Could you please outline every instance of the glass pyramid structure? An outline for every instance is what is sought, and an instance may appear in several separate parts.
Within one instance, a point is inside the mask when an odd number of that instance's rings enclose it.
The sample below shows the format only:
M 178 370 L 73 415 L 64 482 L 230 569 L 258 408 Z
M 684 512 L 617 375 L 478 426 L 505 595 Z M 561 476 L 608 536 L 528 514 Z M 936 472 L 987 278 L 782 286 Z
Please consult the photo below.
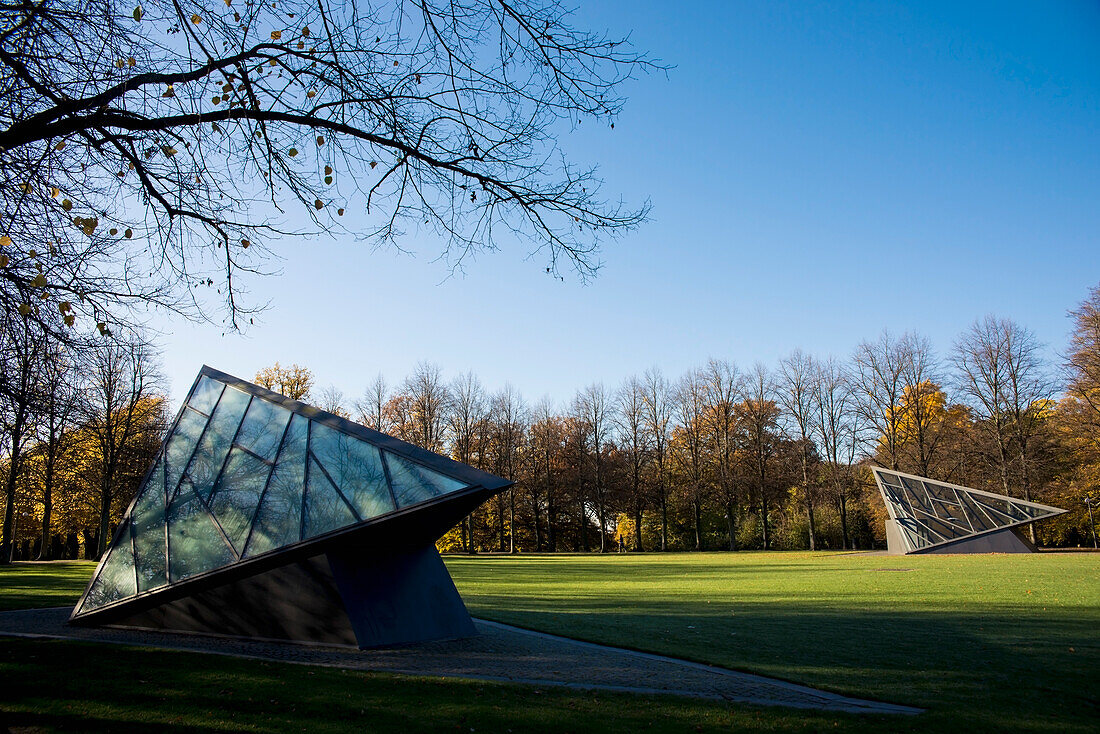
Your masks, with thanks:
M 400 519 L 400 541 L 428 546 L 475 506 L 511 483 L 204 366 L 76 609 L 70 621 L 113 618 L 140 599 L 142 609 L 155 605 L 158 595 L 177 600 L 190 589 L 209 588 L 229 571 L 240 578 L 242 569 L 255 567 L 256 573 L 326 552 L 336 545 L 347 549 L 385 535 L 387 523 Z
M 1006 535 L 1014 529 L 1033 521 L 1065 513 L 1062 509 L 913 475 L 871 467 L 889 515 L 887 534 L 891 552 L 902 553 L 947 552 L 1009 552 L 1028 549 L 1016 546 L 1014 540 Z M 963 545 L 977 538 L 984 538 L 983 544 Z

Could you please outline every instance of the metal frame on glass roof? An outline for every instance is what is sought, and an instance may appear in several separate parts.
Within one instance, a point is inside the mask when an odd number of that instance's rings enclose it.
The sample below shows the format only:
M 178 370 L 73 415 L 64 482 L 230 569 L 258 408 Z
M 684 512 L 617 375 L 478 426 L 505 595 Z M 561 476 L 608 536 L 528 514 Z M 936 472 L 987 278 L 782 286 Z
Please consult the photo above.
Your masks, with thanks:
M 512 483 L 206 366 L 199 374 L 92 579 L 69 620 L 74 623 L 114 623 L 153 608 L 289 564 L 304 563 L 325 554 L 332 569 L 395 562 L 384 560 L 401 553 L 434 554 L 434 541 L 481 502 Z M 428 574 L 437 577 L 442 564 L 428 561 Z
M 1061 514 L 1066 510 L 924 477 L 872 466 L 872 471 L 888 512 L 888 538 L 893 552 L 895 539 L 902 544 L 904 553 L 920 553 L 932 551 L 973 539 L 1015 529 L 1037 520 Z

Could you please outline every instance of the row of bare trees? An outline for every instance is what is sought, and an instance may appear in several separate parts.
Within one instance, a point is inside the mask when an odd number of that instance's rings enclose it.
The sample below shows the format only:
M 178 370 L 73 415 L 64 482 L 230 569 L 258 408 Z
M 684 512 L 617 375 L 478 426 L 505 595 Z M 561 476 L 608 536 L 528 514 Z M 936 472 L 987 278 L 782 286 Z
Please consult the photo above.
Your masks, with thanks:
M 56 340 L 33 319 L 6 320 L 0 332 L 0 478 L 3 483 L 3 524 L 0 539 L 0 563 L 9 563 L 13 557 L 47 559 L 64 555 L 76 557 L 75 546 L 84 545 L 86 557 L 98 557 L 104 550 L 114 527 L 157 448 L 166 423 L 166 402 L 153 348 L 145 341 L 96 338 L 82 343 Z
M 545 398 L 529 403 L 511 385 L 492 392 L 471 371 L 447 379 L 437 365 L 423 361 L 407 378 L 392 386 L 379 374 L 353 402 L 334 388 L 318 389 L 308 368 L 273 366 L 255 375 L 258 383 L 514 481 L 515 486 L 474 513 L 442 539 L 443 548 L 471 552 L 789 548 L 866 548 L 882 541 L 883 508 L 866 469 L 867 462 L 1065 507 L 1072 512 L 1043 525 L 1041 542 L 1083 545 L 1093 539 L 1085 500 L 1100 484 L 1100 288 L 1072 313 L 1075 330 L 1064 365 L 1054 365 L 1030 331 L 1010 320 L 988 317 L 974 322 L 942 356 L 920 334 L 882 335 L 858 344 L 849 359 L 821 358 L 796 350 L 773 366 L 758 364 L 746 369 L 717 358 L 672 379 L 654 367 L 617 385 L 588 384 L 562 405 Z M 33 320 L 6 324 L 2 337 L 3 559 L 11 558 L 15 542 L 37 539 L 35 557 L 57 555 L 58 542 L 77 534 L 89 557 L 101 552 L 156 448 L 166 421 L 162 385 L 150 347 L 137 341 L 95 340 L 78 349 L 32 333 Z
M 380 374 L 355 403 L 345 406 L 341 396 L 326 390 L 321 403 L 369 426 L 516 481 L 515 488 L 470 517 L 444 541 L 452 549 L 607 551 L 617 545 L 637 549 L 773 547 L 865 547 L 881 539 L 883 510 L 864 466 L 867 462 L 1030 499 L 1054 498 L 1076 508 L 1088 482 L 1069 480 L 1064 468 L 1074 466 L 1069 396 L 1058 402 L 1063 380 L 1031 331 L 1008 319 L 989 317 L 974 322 L 943 357 L 920 334 L 883 335 L 859 344 L 849 360 L 821 359 L 796 350 L 773 367 L 758 364 L 745 370 L 717 358 L 672 380 L 654 368 L 613 388 L 597 382 L 580 389 L 566 405 L 544 399 L 529 405 L 510 385 L 492 394 L 469 372 L 446 381 L 438 365 L 423 362 L 401 383 L 391 387 Z M 1079 512 L 1053 531 L 1063 543 L 1085 540 L 1090 532 Z

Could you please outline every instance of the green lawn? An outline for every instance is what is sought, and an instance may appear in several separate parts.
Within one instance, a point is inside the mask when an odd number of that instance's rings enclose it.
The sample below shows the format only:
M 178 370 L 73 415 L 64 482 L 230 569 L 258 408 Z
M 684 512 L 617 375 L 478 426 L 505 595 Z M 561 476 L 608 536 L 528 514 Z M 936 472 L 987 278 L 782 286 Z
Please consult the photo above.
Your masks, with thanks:
M 96 565 L 92 560 L 42 563 L 18 563 L 8 566 L 0 566 L 0 611 L 6 610 L 74 605 L 83 592 Z
M 1097 731 L 1100 719 L 1100 554 L 1042 554 L 985 556 L 880 556 L 834 553 L 743 553 L 634 556 L 542 556 L 482 559 L 450 558 L 448 564 L 473 614 L 495 620 L 584 639 L 672 655 L 788 679 L 847 694 L 929 708 L 920 718 L 931 730 L 988 731 Z
M 149 726 L 257 731 L 370 729 L 374 731 L 468 730 L 485 731 L 851 731 L 1095 731 L 1100 718 L 1100 554 L 997 556 L 884 557 L 859 554 L 745 553 L 587 556 L 449 557 L 446 561 L 472 613 L 482 617 L 579 638 L 674 655 L 793 680 L 848 694 L 925 707 L 929 712 L 913 718 L 859 717 L 706 703 L 376 675 L 192 655 L 68 643 L 0 639 L 0 724 L 66 729 L 141 729 Z M 0 609 L 75 602 L 91 564 L 26 565 L 0 569 Z

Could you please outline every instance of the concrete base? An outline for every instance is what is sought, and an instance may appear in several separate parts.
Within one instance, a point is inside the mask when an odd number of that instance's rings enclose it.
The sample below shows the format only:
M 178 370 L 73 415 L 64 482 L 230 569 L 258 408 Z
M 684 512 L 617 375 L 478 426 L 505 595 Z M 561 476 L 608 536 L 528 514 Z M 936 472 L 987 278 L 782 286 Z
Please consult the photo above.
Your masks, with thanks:
M 892 555 L 903 555 L 908 552 L 902 539 L 902 534 L 895 521 L 888 518 L 886 522 L 886 532 L 888 548 L 888 553 Z
M 1037 549 L 1025 538 L 1020 527 L 1012 527 L 973 537 L 963 539 L 947 544 L 916 552 L 920 554 L 954 554 L 977 553 L 1034 553 Z
M 369 648 L 475 636 L 475 627 L 434 545 L 409 552 L 364 559 L 365 554 L 343 548 L 204 590 L 114 621 L 111 626 L 348 645 Z
M 887 519 L 886 526 L 888 553 L 892 555 L 915 554 L 955 554 L 978 553 L 1027 553 L 1036 552 L 1036 549 L 1024 535 L 1023 526 L 1009 527 L 983 534 L 959 539 L 959 540 L 930 548 L 913 551 L 907 551 L 903 543 L 901 532 L 894 521 Z

